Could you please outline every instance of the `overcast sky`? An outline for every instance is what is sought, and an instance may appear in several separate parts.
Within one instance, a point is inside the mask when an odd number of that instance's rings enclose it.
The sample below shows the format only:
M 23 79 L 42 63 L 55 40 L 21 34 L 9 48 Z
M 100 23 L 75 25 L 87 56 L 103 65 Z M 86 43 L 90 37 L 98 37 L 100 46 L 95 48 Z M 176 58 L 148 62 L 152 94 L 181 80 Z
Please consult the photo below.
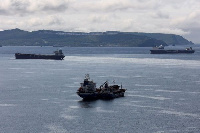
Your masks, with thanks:
M 117 31 L 140 32 L 157 33 L 169 33 L 181 35 L 187 39 L 195 43 L 200 43 L 200 0 L 0 0 L 0 30 L 19 28 L 23 30 L 33 31 L 41 29 L 50 30 L 73 31 L 91 32 L 106 31 L 114 30 Z

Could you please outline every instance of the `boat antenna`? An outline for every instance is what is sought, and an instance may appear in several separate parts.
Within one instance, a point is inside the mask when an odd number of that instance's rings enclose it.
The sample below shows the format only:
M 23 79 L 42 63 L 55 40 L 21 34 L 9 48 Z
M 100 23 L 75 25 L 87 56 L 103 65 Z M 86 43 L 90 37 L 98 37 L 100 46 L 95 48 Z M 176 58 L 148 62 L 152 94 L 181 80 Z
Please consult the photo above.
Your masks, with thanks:
M 86 74 L 85 77 L 86 79 L 90 79 L 89 74 Z
M 121 90 L 122 88 L 122 82 L 121 84 Z

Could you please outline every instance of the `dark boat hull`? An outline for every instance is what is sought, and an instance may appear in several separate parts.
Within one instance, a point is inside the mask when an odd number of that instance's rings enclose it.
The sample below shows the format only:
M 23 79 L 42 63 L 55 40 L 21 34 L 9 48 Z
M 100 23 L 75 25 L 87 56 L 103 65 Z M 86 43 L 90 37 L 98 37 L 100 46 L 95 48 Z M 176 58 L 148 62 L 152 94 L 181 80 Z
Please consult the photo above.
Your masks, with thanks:
M 77 92 L 78 95 L 82 98 L 86 100 L 90 100 L 97 99 L 99 98 L 99 94 L 95 93 L 96 92 L 87 93 L 81 92 Z
M 161 49 L 157 50 L 150 50 L 151 52 L 151 54 L 172 54 L 185 53 L 193 53 L 196 51 L 194 50 L 164 50 Z
M 115 93 L 101 93 L 100 96 L 101 99 L 112 99 L 122 97 L 124 97 L 124 92 L 119 92 Z
M 120 97 L 124 97 L 124 94 L 126 90 L 124 89 L 120 89 L 119 91 L 113 92 L 89 92 L 91 93 L 87 92 L 88 93 L 84 92 L 79 92 L 78 90 L 77 94 L 82 98 L 86 100 L 91 99 L 112 99 Z
M 27 54 L 15 53 L 15 58 L 18 59 L 46 59 L 59 60 L 63 60 L 65 56 L 63 55 L 41 55 L 31 54 Z

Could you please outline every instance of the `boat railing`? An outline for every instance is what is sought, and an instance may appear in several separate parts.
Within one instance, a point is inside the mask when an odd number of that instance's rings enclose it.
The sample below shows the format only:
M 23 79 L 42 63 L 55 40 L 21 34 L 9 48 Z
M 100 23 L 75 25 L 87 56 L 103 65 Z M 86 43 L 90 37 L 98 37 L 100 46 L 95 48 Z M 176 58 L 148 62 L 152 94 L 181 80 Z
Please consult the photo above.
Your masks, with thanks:
M 186 50 L 192 50 L 192 47 L 188 47 L 190 48 L 186 48 Z
M 153 49 L 164 49 L 164 46 L 162 45 L 158 46 L 153 47 Z
M 63 54 L 62 50 L 58 50 L 54 51 L 55 55 L 63 55 Z

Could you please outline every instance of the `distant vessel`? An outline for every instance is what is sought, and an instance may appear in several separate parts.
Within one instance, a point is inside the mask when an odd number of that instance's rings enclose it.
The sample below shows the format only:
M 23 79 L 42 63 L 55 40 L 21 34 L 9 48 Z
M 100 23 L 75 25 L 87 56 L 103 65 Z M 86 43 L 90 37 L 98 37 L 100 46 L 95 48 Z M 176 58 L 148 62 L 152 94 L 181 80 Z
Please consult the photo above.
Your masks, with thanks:
M 77 91 L 77 93 L 81 98 L 86 99 L 111 99 L 119 97 L 123 97 L 126 90 L 127 89 L 122 89 L 122 85 L 120 90 L 120 86 L 117 85 L 113 85 L 109 86 L 107 80 L 102 86 L 101 84 L 100 88 L 96 88 L 96 83 L 95 83 L 91 80 L 90 79 L 90 78 L 88 73 L 85 77 L 84 82 L 79 84 L 81 84 L 81 86 Z
M 158 47 L 153 47 L 153 49 L 149 51 L 151 51 L 151 54 L 170 54 L 185 53 L 193 53 L 196 51 L 191 48 L 193 47 L 187 48 L 184 50 L 166 50 L 165 51 L 164 46 L 160 46 Z
M 53 45 L 53 47 L 65 47 L 62 45 Z
M 18 59 L 46 59 L 59 60 L 63 60 L 65 56 L 64 55 L 62 52 L 62 50 L 58 50 L 53 52 L 55 53 L 52 55 L 48 55 L 34 54 L 29 54 L 15 53 L 15 58 Z

